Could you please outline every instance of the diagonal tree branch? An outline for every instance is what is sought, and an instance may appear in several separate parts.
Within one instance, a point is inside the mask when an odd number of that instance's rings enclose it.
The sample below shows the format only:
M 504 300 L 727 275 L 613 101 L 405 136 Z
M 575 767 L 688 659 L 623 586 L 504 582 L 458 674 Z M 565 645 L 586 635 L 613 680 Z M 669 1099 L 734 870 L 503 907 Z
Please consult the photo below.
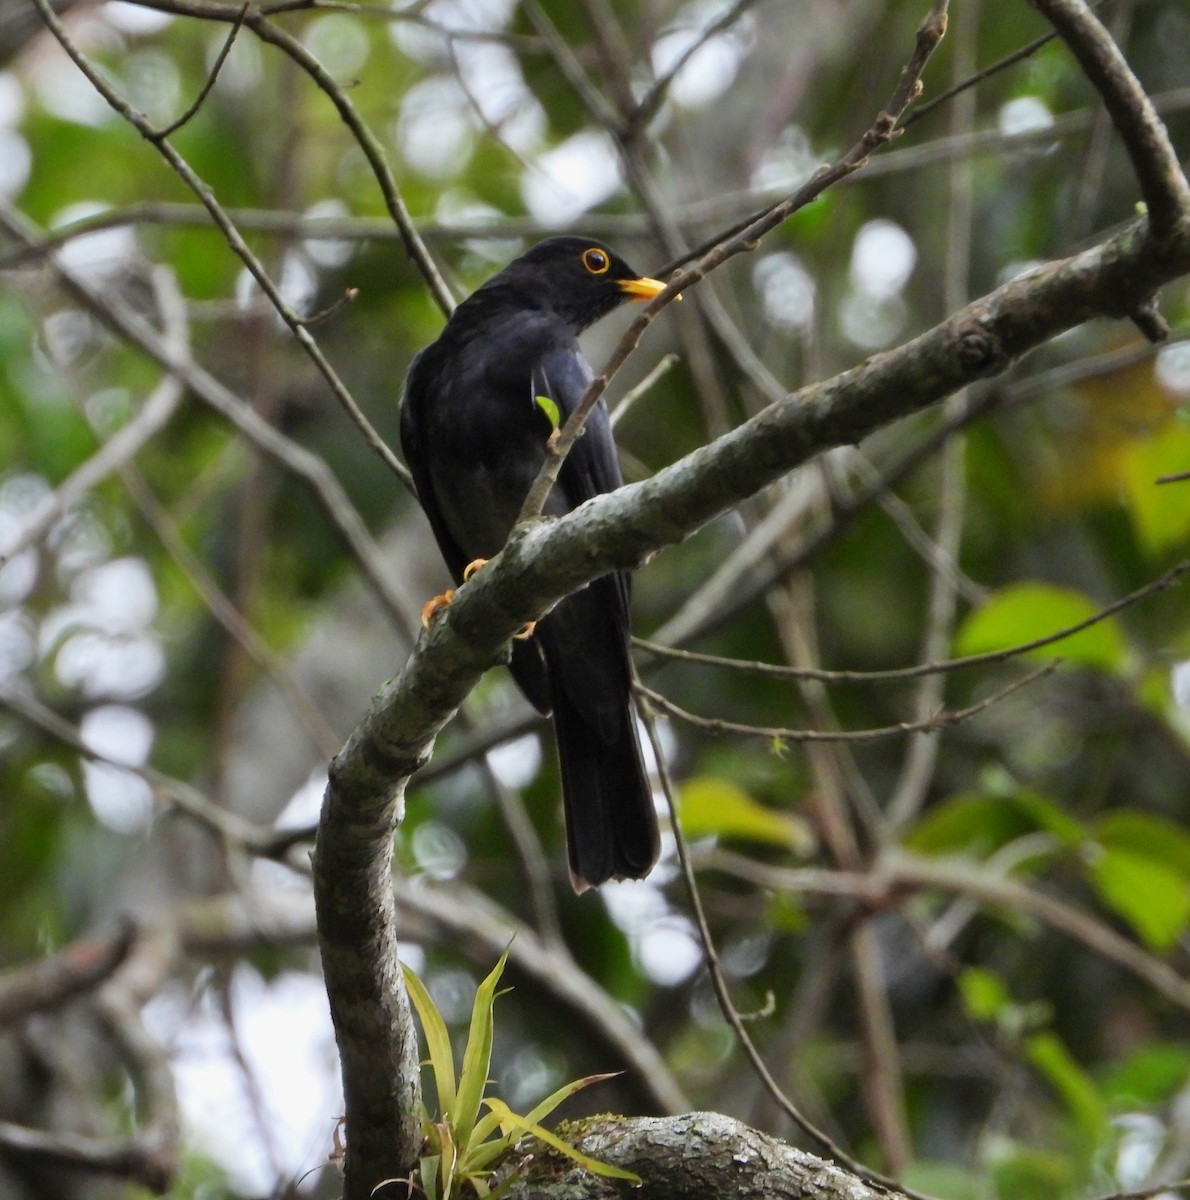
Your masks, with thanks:
M 831 379 L 802 389 L 651 478 L 597 498 L 559 521 L 538 521 L 518 529 L 503 552 L 463 587 L 394 680 L 385 686 L 331 767 L 314 859 L 315 887 L 323 961 L 343 1061 L 348 1101 L 347 1197 L 361 1200 L 378 1180 L 402 1173 L 416 1157 L 416 1135 L 394 1083 L 397 1061 L 417 1055 L 399 1015 L 406 1000 L 395 969 L 395 915 L 388 886 L 393 824 L 400 817 L 407 780 L 430 757 L 435 737 L 485 670 L 499 660 L 510 638 L 526 620 L 539 617 L 562 596 L 611 569 L 633 569 L 658 550 L 678 542 L 715 517 L 827 448 L 860 441 L 883 425 L 932 405 L 974 380 L 997 374 L 1023 355 L 1060 333 L 1095 317 L 1126 315 L 1163 284 L 1190 272 L 1190 213 L 1184 211 L 1169 235 L 1158 239 L 1142 220 L 1099 246 L 1040 268 L 979 299 L 905 345 L 883 353 Z M 406 1140 L 394 1145 L 393 1128 L 408 1130 Z

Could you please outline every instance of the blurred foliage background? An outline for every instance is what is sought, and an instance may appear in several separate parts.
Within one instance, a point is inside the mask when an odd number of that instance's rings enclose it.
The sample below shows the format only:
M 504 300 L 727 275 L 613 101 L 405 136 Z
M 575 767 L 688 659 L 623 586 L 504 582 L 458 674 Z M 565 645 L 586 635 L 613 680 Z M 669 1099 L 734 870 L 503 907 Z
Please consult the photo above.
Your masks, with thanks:
M 730 992 L 778 1083 L 840 1146 L 943 1197 L 1027 1200 L 1108 1192 L 1190 1174 L 1190 832 L 1190 615 L 1184 583 L 1149 593 L 1068 640 L 950 673 L 873 679 L 862 674 L 1015 647 L 1083 620 L 1184 564 L 1190 531 L 1190 484 L 1154 480 L 1190 469 L 1190 286 L 1179 282 L 1161 297 L 1175 337 L 1158 351 L 1125 322 L 1100 322 L 1067 334 L 995 382 L 812 465 L 638 573 L 634 621 L 642 638 L 726 658 L 858 673 L 835 682 L 639 652 L 647 686 L 729 731 L 661 712 L 660 737 Z M 0 21 L 0 965 L 11 970 L 112 925 L 121 911 L 176 938 L 143 1018 L 169 1056 L 185 1120 L 178 1197 L 264 1196 L 292 1182 L 326 1196 L 338 1081 L 302 868 L 307 840 L 258 854 L 219 815 L 300 832 L 315 819 L 328 758 L 411 647 L 420 604 L 446 580 L 418 505 L 365 441 L 192 190 L 70 61 L 28 0 L 2 0 Z M 457 298 L 539 237 L 563 229 L 607 238 L 642 272 L 656 274 L 853 144 L 878 113 L 910 52 L 926 0 L 433 0 L 283 5 L 236 36 L 205 95 L 239 8 L 200 0 L 69 5 L 67 35 L 119 94 L 161 128 L 203 102 L 168 140 L 214 194 L 377 431 L 393 445 L 402 373 L 442 317 L 396 234 L 370 161 L 331 99 L 348 102 L 389 163 L 403 202 Z M 1121 149 L 1066 49 L 1052 41 L 914 120 L 890 149 L 669 309 L 615 383 L 613 401 L 673 354 L 616 428 L 628 479 L 645 477 L 787 392 L 906 339 L 1033 264 L 1077 250 L 1133 216 L 1138 192 Z M 519 928 L 498 1013 L 493 1090 L 523 1110 L 567 1078 L 628 1067 L 584 1102 L 634 1113 L 707 1106 L 800 1138 L 744 1058 L 712 992 L 671 842 L 650 881 L 570 895 L 551 745 L 503 670 L 487 677 L 411 794 L 397 842 L 408 955 L 454 1028 L 464 1029 L 475 985 Z M 136 1124 L 128 1069 L 77 1005 L 4 1030 L 0 1119 L 112 1137 Z M 1098 6 L 1185 154 L 1190 144 L 1190 11 L 1182 0 L 1118 0 Z M 950 34 L 927 70 L 924 103 L 1047 32 L 1029 4 L 954 0 Z M 295 473 L 109 325 L 112 310 L 144 317 L 316 468 Z M 140 1195 L 135 1185 L 43 1170 L 0 1142 L 0 1189 L 6 1197 Z M 889 728 L 888 737 L 802 745 L 793 732 Z M 349 547 L 325 500 L 332 490 L 371 535 Z M 970 719 L 914 735 L 894 729 L 992 699 Z M 628 319 L 621 313 L 587 337 L 597 366 Z M 101 452 L 126 431 L 145 430 L 135 454 Z M 1058 670 L 996 695 L 1056 658 Z M 282 29 L 298 52 L 259 35 Z

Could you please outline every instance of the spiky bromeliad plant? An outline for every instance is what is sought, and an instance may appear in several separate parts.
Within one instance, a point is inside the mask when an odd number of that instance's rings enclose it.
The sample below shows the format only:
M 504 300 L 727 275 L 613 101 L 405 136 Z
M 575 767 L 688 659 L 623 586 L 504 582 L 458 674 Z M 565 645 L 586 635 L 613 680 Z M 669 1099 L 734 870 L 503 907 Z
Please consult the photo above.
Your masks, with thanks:
M 587 1156 L 539 1124 L 565 1099 L 586 1086 L 607 1079 L 610 1075 L 592 1075 L 564 1085 L 523 1116 L 513 1112 L 503 1100 L 486 1095 L 494 1029 L 493 1015 L 498 983 L 507 960 L 507 950 L 477 989 L 462 1066 L 457 1078 L 447 1026 L 424 985 L 410 968 L 402 964 L 406 985 L 422 1026 L 437 1093 L 439 1115 L 435 1117 L 422 1105 L 423 1151 L 415 1181 L 429 1200 L 453 1200 L 469 1185 L 477 1196 L 490 1200 L 498 1200 L 513 1182 L 513 1175 L 494 1186 L 490 1183 L 494 1164 L 523 1137 L 530 1134 L 598 1175 L 641 1183 L 637 1175 Z

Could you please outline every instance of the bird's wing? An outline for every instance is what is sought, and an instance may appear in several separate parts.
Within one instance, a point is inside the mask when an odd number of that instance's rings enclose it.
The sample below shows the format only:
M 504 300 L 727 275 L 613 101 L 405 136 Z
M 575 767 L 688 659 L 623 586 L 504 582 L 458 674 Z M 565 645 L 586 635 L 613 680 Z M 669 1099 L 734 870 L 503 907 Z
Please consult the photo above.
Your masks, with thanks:
M 455 582 L 459 583 L 471 558 L 453 537 L 437 496 L 424 435 L 425 405 L 433 401 L 426 393 L 423 371 L 417 370 L 424 351 L 412 361 L 407 377 L 400 407 L 400 438 L 406 462 L 412 474 L 419 501 L 429 521 L 440 551 Z M 509 665 L 516 680 L 532 705 L 546 716 L 550 713 L 550 687 L 542 651 L 535 639 L 513 642 Z
M 584 435 L 573 446 L 561 471 L 560 484 L 571 509 L 596 495 L 616 489 L 623 482 L 607 410 L 602 398 L 587 418 Z M 557 405 L 562 423 L 577 409 L 593 375 L 587 362 L 574 347 L 558 346 L 542 355 L 534 371 L 533 380 L 535 394 L 547 395 Z
M 427 517 L 449 571 L 456 583 L 461 581 L 463 572 L 470 560 L 451 534 L 437 500 L 422 434 L 423 405 L 428 400 L 423 394 L 418 367 L 425 351 L 414 357 L 407 375 L 400 406 L 399 435 L 406 463 L 413 477 L 418 499 Z
M 602 397 L 587 418 L 583 435 L 571 448 L 560 472 L 558 485 L 565 497 L 569 509 L 575 508 L 587 500 L 620 487 L 623 481 L 607 408 Z M 557 406 L 563 423 L 578 407 L 594 375 L 586 361 L 575 347 L 555 347 L 541 356 L 533 376 L 535 393 L 549 396 Z M 630 597 L 631 577 L 625 572 L 615 572 L 609 580 L 619 603 L 625 630 Z

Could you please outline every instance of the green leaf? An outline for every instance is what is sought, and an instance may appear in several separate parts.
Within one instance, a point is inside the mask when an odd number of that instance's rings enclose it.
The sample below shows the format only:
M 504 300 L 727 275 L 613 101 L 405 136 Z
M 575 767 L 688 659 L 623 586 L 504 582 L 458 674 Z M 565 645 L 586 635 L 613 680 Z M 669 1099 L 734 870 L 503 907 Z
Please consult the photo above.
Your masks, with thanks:
M 1180 473 L 1190 469 L 1190 429 L 1179 423 L 1171 422 L 1155 436 L 1138 441 L 1129 448 L 1124 461 L 1124 477 L 1126 500 L 1138 539 L 1148 554 L 1155 555 L 1183 543 L 1190 534 L 1190 485 L 1183 483 L 1159 484 L 1155 480 L 1163 475 Z
M 1075 1174 L 1072 1159 L 1067 1154 L 1010 1143 L 1007 1147 L 997 1146 L 996 1157 L 988 1166 L 997 1200 L 1051 1200 L 1069 1196 Z
M 583 1153 L 551 1132 L 514 1113 L 503 1101 L 490 1097 L 486 1102 L 500 1116 L 502 1127 L 508 1131 L 532 1135 L 579 1164 L 592 1173 L 608 1178 L 622 1179 L 638 1185 L 643 1181 L 634 1173 L 596 1159 Z
M 419 1160 L 419 1169 L 420 1185 L 425 1195 L 427 1200 L 440 1200 L 438 1186 L 438 1177 L 440 1166 L 440 1156 L 434 1155 L 426 1155 Z
M 484 1170 L 509 1147 L 513 1139 L 509 1137 L 489 1140 L 502 1122 L 501 1113 L 489 1106 L 491 1110 L 476 1123 L 471 1139 L 472 1147 L 459 1167 L 463 1174 L 469 1176 L 478 1171 Z M 621 1072 L 612 1072 L 584 1077 L 564 1085 L 539 1103 L 524 1119 L 534 1126 L 543 1120 L 567 1098 L 586 1087 L 617 1077 Z
M 464 1148 L 464 1156 L 460 1166 L 464 1173 L 482 1170 L 508 1146 L 507 1139 L 492 1139 L 500 1124 L 499 1117 L 490 1111 L 478 1119 L 473 1128 L 469 1143 Z
M 1171 1100 L 1181 1092 L 1190 1073 L 1190 1045 L 1180 1041 L 1147 1041 L 1136 1048 L 1122 1061 L 1107 1071 L 1101 1081 L 1101 1091 L 1117 1112 L 1140 1107 L 1154 1108 Z
M 437 1008 L 424 985 L 408 965 L 401 963 L 407 989 L 421 1023 L 435 1079 L 439 1112 L 448 1113 L 455 1104 L 456 1090 L 453 1057 L 448 1030 Z
M 1190 925 L 1190 878 L 1155 858 L 1126 849 L 1108 849 L 1093 861 L 1090 872 L 1091 880 L 1104 904 L 1130 925 L 1148 948 L 1161 952 L 1172 949 Z
M 1033 1034 L 1026 1042 L 1025 1053 L 1028 1060 L 1046 1079 L 1062 1099 L 1068 1111 L 1087 1137 L 1093 1141 L 1098 1139 L 1106 1125 L 1107 1113 L 1103 1100 L 1093 1080 L 1073 1058 L 1062 1041 L 1051 1032 Z
M 687 780 L 679 791 L 679 809 L 683 831 L 688 837 L 719 836 L 777 845 L 801 853 L 808 853 L 814 845 L 813 835 L 803 821 L 789 814 L 775 811 L 762 805 L 733 783 L 718 777 L 703 776 Z
M 618 1077 L 623 1072 L 610 1072 L 590 1075 L 564 1085 L 543 1100 L 526 1115 L 525 1119 L 534 1124 L 539 1123 L 552 1113 L 563 1101 L 584 1088 Z
M 1190 833 L 1181 826 L 1156 815 L 1129 809 L 1115 809 L 1098 818 L 1092 826 L 1092 835 L 1099 844 L 1114 849 L 1129 850 L 1164 864 L 1181 875 L 1190 878 Z
M 480 1113 L 483 1097 L 488 1081 L 494 1030 L 494 1004 L 498 982 L 504 969 L 508 955 L 507 949 L 477 989 L 455 1105 L 444 1111 L 451 1119 L 459 1144 L 465 1148 L 469 1145 L 474 1127 Z
M 546 416 L 550 423 L 552 430 L 557 431 L 560 426 L 560 412 L 555 402 L 549 397 L 542 395 L 536 395 L 535 400 L 536 404 Z
M 942 801 L 928 811 L 906 838 L 907 847 L 929 854 L 964 852 L 984 857 L 1006 844 L 1029 833 L 1046 832 L 1062 845 L 1075 847 L 1086 839 L 1085 827 L 1064 812 L 1051 800 L 1037 792 L 1024 790 L 1008 795 L 981 795 L 961 794 Z
M 964 1007 L 970 1016 L 976 1021 L 993 1022 L 1012 1003 L 1010 995 L 999 977 L 991 972 L 979 967 L 967 967 L 958 974 L 958 985 Z
M 968 1166 L 931 1160 L 917 1160 L 907 1166 L 900 1178 L 902 1184 L 919 1192 L 949 1200 L 986 1200 L 986 1187 L 981 1179 Z
M 442 1185 L 440 1194 L 441 1200 L 450 1200 L 457 1177 L 458 1146 L 448 1123 L 444 1122 L 435 1126 L 438 1135 L 437 1139 L 439 1151 L 438 1174 Z
M 1085 595 L 1072 590 L 1041 583 L 1021 583 L 1002 589 L 966 618 L 957 634 L 955 648 L 956 654 L 965 655 L 1006 650 L 1058 632 L 1093 616 L 1101 608 Z M 1029 657 L 1052 659 L 1056 657 L 1117 673 L 1124 669 L 1127 649 L 1123 632 L 1114 617 L 1105 619 L 1090 627 L 1043 648 L 1028 652 Z

